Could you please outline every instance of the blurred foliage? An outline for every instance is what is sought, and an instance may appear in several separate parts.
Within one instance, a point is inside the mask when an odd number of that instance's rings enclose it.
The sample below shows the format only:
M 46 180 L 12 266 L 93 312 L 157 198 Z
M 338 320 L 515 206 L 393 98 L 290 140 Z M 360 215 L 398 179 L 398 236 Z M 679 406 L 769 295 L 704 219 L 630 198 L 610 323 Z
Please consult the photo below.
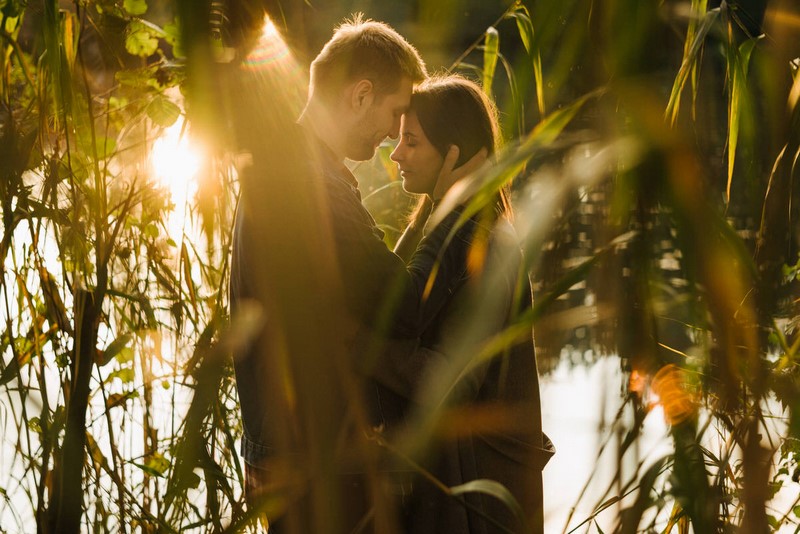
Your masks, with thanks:
M 227 353 L 251 337 L 258 317 L 228 322 L 226 298 L 230 227 L 239 185 L 229 152 L 230 97 L 219 82 L 229 60 L 243 57 L 261 32 L 263 11 L 269 13 L 301 62 L 313 56 L 336 21 L 356 8 L 394 24 L 430 58 L 483 81 L 502 111 L 506 147 L 497 165 L 473 181 L 468 209 L 478 210 L 502 184 L 513 183 L 517 227 L 535 285 L 535 308 L 473 357 L 490 358 L 535 326 L 540 369 L 546 372 L 565 359 L 579 363 L 618 353 L 624 366 L 623 406 L 609 433 L 619 459 L 616 480 L 589 518 L 570 518 L 569 529 L 592 525 L 598 515 L 614 514 L 614 531 L 747 532 L 797 528 L 800 506 L 775 510 L 770 502 L 781 487 L 797 487 L 800 453 L 798 186 L 796 162 L 800 153 L 800 9 L 790 0 L 723 1 L 547 0 L 507 3 L 417 1 L 398 6 L 375 2 L 189 1 L 101 0 L 74 2 L 6 0 L 0 3 L 0 179 L 3 332 L 0 342 L 3 440 L 15 450 L 12 465 L 0 481 L 1 513 L 23 531 L 33 518 L 43 532 L 216 530 L 245 528 L 241 466 L 235 450 L 241 431 Z M 400 230 L 409 204 L 383 148 L 375 161 L 357 166 L 366 202 L 392 241 Z M 151 160 L 159 139 L 190 139 L 204 148 L 195 193 L 183 198 L 156 176 Z M 670 427 L 671 453 L 661 458 L 641 458 L 637 446 L 646 418 L 663 412 Z

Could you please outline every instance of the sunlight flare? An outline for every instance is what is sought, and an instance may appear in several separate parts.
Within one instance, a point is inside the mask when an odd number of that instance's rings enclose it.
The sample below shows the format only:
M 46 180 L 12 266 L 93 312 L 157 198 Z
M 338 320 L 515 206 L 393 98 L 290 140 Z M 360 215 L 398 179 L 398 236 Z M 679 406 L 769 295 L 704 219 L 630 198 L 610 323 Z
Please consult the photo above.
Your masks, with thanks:
M 288 45 L 285 43 L 275 25 L 268 17 L 265 17 L 263 28 L 257 44 L 244 60 L 242 66 L 245 70 L 258 71 L 265 69 L 276 63 L 285 68 L 290 64 L 294 64 Z
M 183 231 L 188 205 L 197 190 L 196 176 L 200 170 L 203 159 L 203 151 L 185 132 L 181 122 L 177 122 L 172 126 L 166 129 L 163 133 L 153 144 L 150 159 L 154 178 L 169 191 L 172 202 L 174 206 L 170 214 L 168 224 L 170 236 L 177 236 Z
M 191 141 L 186 135 L 182 135 L 182 123 L 176 122 L 174 125 L 164 131 L 163 135 L 154 142 L 151 154 L 151 159 L 154 175 L 161 183 L 170 189 L 173 195 L 178 191 L 187 189 L 199 170 L 202 159 L 202 153 Z

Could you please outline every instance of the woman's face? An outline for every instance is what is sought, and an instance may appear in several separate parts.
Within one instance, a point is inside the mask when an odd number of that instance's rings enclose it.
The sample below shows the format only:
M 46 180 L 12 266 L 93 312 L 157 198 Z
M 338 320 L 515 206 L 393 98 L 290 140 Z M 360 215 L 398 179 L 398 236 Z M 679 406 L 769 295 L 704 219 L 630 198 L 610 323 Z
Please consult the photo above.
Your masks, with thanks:
M 443 157 L 427 138 L 419 123 L 415 112 L 408 112 L 402 116 L 401 125 L 401 136 L 400 141 L 390 157 L 398 164 L 403 180 L 403 187 L 408 193 L 425 194 L 431 194 L 436 184 L 437 178 L 443 163 Z

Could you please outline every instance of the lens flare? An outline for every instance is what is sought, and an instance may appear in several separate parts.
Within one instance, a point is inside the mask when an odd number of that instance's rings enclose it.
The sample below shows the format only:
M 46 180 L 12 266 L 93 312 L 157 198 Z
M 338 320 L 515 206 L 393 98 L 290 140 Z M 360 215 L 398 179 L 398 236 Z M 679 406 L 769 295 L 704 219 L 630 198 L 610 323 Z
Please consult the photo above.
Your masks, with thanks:
M 262 70 L 274 64 L 278 64 L 282 66 L 296 65 L 292 59 L 288 45 L 285 43 L 273 22 L 269 18 L 265 18 L 265 21 L 261 35 L 256 45 L 244 60 L 241 65 L 245 70 L 256 71 Z
M 699 401 L 698 395 L 690 385 L 690 379 L 687 371 L 673 364 L 666 364 L 653 377 L 651 386 L 653 391 L 657 396 L 662 407 L 667 424 L 676 425 L 696 415 Z

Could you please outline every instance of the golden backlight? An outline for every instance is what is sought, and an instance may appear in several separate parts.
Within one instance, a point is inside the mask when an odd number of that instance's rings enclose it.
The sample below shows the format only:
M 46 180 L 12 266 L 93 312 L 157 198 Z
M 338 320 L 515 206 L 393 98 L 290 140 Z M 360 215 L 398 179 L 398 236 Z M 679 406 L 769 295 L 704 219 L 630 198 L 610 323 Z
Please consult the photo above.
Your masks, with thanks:
M 168 217 L 169 233 L 174 237 L 181 233 L 184 226 L 187 204 L 194 195 L 197 189 L 196 175 L 200 169 L 203 158 L 202 150 L 191 140 L 182 127 L 182 121 L 178 122 L 166 129 L 160 137 L 154 141 L 150 156 L 153 175 L 159 183 L 169 190 L 174 207 L 173 213 Z

